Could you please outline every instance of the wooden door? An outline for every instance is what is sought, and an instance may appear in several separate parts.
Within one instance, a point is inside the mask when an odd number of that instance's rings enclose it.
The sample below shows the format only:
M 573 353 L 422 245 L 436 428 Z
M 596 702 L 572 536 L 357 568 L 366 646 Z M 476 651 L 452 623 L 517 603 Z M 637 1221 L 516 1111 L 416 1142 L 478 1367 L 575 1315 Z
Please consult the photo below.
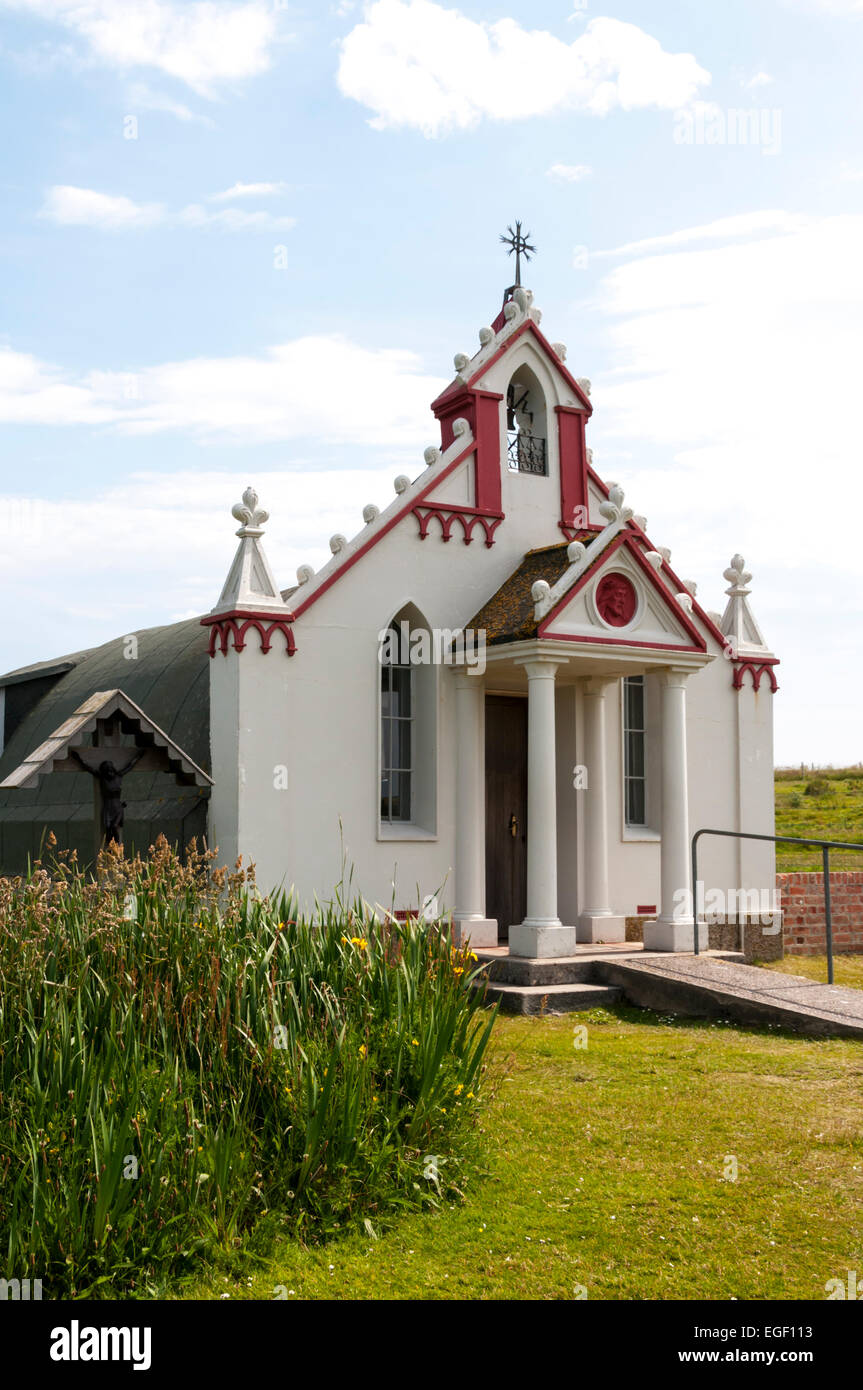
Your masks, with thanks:
M 487 696 L 485 708 L 486 848 L 486 916 L 498 920 L 498 941 L 504 944 L 508 939 L 509 926 L 522 922 L 526 914 L 527 782 L 527 701 L 523 697 Z

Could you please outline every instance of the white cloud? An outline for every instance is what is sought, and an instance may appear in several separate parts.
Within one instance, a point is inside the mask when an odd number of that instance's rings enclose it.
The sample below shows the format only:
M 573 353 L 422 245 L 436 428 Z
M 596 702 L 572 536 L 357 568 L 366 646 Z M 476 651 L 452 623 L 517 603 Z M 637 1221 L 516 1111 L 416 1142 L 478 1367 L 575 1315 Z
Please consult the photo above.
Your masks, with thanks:
M 278 39 L 277 5 L 259 0 L 237 3 L 233 0 L 196 0 L 195 4 L 175 0 L 0 0 L 0 5 L 64 27 L 84 41 L 93 59 L 122 70 L 149 66 L 181 81 L 203 96 L 213 97 L 220 86 L 263 73 L 271 65 L 271 49 Z
M 41 212 L 42 216 L 61 225 L 96 227 L 109 230 L 122 230 L 151 227 L 165 220 L 166 210 L 161 204 L 139 204 L 122 195 L 111 195 L 72 186 L 56 185 L 49 189 Z
M 274 228 L 288 229 L 296 224 L 296 218 L 289 216 L 276 216 L 266 211 L 251 211 L 229 208 L 214 212 L 199 204 L 192 204 L 175 213 L 160 204 L 138 204 L 123 195 L 111 195 L 72 186 L 55 186 L 48 190 L 40 215 L 60 225 L 69 226 L 82 226 L 111 231 L 149 228 L 158 225 L 176 225 L 192 227 L 214 226 L 231 231 Z
M 839 175 L 840 181 L 847 182 L 858 182 L 863 181 L 863 169 L 854 168 L 843 162 Z
M 129 88 L 128 101 L 133 110 L 151 110 L 172 115 L 184 123 L 195 123 L 213 127 L 214 123 L 209 117 L 192 111 L 188 106 L 173 99 L 167 94 L 153 89 L 143 83 L 135 83 Z
M 236 549 L 236 523 L 229 511 L 251 481 L 271 516 L 263 542 L 278 582 L 285 588 L 294 586 L 297 565 L 308 562 L 318 569 L 331 558 L 327 539 L 337 531 L 350 537 L 363 529 L 362 506 L 374 501 L 382 510 L 393 498 L 394 466 L 319 472 L 300 460 L 294 468 L 263 472 L 245 462 L 230 471 L 211 470 L 137 473 L 107 486 L 62 499 L 0 495 L 0 576 L 8 586 L 15 576 L 28 575 L 26 591 L 6 627 L 2 670 L 97 645 L 132 631 L 205 613 L 215 605 Z M 415 475 L 425 468 L 419 456 Z
M 686 245 L 675 252 L 668 237 L 655 239 L 667 253 L 629 261 L 613 269 L 600 284 L 599 301 L 608 321 L 609 374 L 594 373 L 594 436 L 636 452 L 627 470 L 615 469 L 631 504 L 647 513 L 653 542 L 671 545 L 677 573 L 699 581 L 699 599 L 709 607 L 723 606 L 721 568 L 738 548 L 755 576 L 752 606 L 783 662 L 775 710 L 779 759 L 858 759 L 860 719 L 847 694 L 863 681 L 863 657 L 858 638 L 863 612 L 863 552 L 854 533 L 863 497 L 863 476 L 859 467 L 859 363 L 863 358 L 863 264 L 859 255 L 863 216 L 798 219 L 773 212 L 752 216 L 753 235 L 706 246 L 719 224 L 685 231 Z M 775 234 L 763 233 L 772 218 Z
M 616 108 L 656 107 L 673 110 L 687 105 L 711 78 L 691 54 L 669 54 L 638 26 L 607 18 L 593 19 L 579 38 L 569 44 L 542 30 L 526 30 L 509 17 L 490 24 L 477 22 L 428 0 L 377 0 L 366 7 L 363 20 L 342 41 L 338 80 L 341 92 L 371 108 L 373 128 L 415 127 L 429 137 L 475 126 L 481 119 L 514 120 L 573 108 L 601 116 Z
M 594 170 L 589 165 L 569 165 L 557 163 L 549 167 L 545 176 L 565 182 L 579 182 L 591 176 Z
M 745 87 L 750 90 L 755 90 L 773 84 L 774 78 L 767 72 L 760 70 L 744 83 Z
M 0 347 L 0 421 L 7 423 L 38 423 L 56 425 L 109 423 L 115 412 L 104 400 L 99 400 L 86 382 L 41 362 L 30 354 L 16 352 L 8 347 Z
M 338 334 L 300 338 L 274 346 L 257 356 L 194 359 L 151 366 L 134 372 L 92 371 L 75 375 L 10 349 L 0 350 L 0 422 L 103 425 L 128 434 L 180 433 L 221 443 L 250 443 L 307 439 L 322 443 L 367 445 L 391 449 L 416 448 L 429 441 L 429 404 L 447 382 L 423 372 L 418 357 L 406 350 L 365 348 Z
M 296 218 L 288 215 L 276 216 L 266 211 L 256 211 L 252 212 L 234 208 L 227 208 L 215 213 L 211 212 L 200 205 L 192 204 L 181 211 L 177 216 L 177 221 L 187 226 L 216 226 L 232 231 L 243 230 L 249 228 L 277 228 L 288 229 L 296 225 Z
M 674 249 L 700 241 L 750 237 L 758 233 L 776 233 L 797 231 L 809 224 L 810 219 L 800 214 L 791 214 L 781 210 L 767 210 L 758 212 L 734 215 L 700 226 L 680 229 L 672 233 L 625 244 L 617 248 L 592 253 L 593 259 L 630 255 L 666 249 Z
M 226 201 L 249 197 L 264 197 L 276 195 L 287 191 L 288 185 L 281 182 L 270 182 L 248 183 L 237 182 L 229 188 L 211 196 L 210 201 Z

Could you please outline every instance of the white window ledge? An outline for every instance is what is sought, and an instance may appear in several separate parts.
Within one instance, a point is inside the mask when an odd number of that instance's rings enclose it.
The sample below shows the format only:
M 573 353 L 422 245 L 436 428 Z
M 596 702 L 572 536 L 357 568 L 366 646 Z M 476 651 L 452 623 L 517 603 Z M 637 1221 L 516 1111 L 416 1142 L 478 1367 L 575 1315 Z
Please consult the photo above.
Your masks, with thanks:
M 634 842 L 640 842 L 657 843 L 661 842 L 661 834 L 658 832 L 648 827 L 634 826 L 625 826 L 622 832 L 622 841 L 627 843 Z
M 439 838 L 436 832 L 411 823 L 393 823 L 379 823 L 377 839 L 381 841 L 435 841 Z

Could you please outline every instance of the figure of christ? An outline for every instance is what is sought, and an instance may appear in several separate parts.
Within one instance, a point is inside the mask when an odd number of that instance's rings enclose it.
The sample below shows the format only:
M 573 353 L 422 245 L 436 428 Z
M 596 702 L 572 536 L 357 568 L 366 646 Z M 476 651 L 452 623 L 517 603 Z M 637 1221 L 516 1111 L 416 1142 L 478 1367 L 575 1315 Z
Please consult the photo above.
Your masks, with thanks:
M 122 844 L 122 834 L 125 803 L 122 799 L 122 779 L 136 764 L 147 750 L 139 749 L 125 766 L 118 769 L 113 762 L 106 760 L 101 762 L 96 770 L 91 768 L 81 757 L 75 749 L 69 749 L 70 754 L 83 769 L 99 781 L 102 807 L 102 825 L 106 845 L 113 842 Z

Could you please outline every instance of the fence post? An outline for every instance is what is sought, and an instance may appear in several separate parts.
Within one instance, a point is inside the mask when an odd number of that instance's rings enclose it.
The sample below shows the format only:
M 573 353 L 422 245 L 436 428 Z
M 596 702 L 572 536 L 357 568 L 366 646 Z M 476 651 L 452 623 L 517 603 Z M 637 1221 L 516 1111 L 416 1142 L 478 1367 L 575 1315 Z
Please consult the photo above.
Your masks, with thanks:
M 834 980 L 831 901 L 829 859 L 829 846 L 823 845 L 822 850 L 825 914 L 826 942 L 828 973 L 828 983 L 832 985 Z
M 697 888 L 697 843 L 700 831 L 693 834 L 691 845 L 692 879 L 693 907 L 694 935 L 694 954 L 699 956 L 699 929 L 698 910 L 699 902 Z

